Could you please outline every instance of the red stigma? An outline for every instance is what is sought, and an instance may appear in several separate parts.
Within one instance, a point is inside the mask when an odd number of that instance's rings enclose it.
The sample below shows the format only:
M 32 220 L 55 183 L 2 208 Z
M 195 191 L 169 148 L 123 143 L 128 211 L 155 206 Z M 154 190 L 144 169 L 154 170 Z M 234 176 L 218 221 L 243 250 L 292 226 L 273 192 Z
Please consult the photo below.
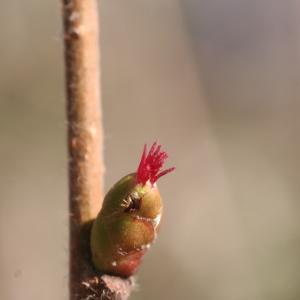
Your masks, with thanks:
M 161 151 L 161 145 L 159 145 L 155 142 L 151 147 L 149 152 L 147 155 L 147 147 L 145 143 L 143 153 L 138 167 L 136 176 L 137 178 L 137 182 L 143 184 L 143 185 L 149 180 L 152 185 L 161 177 L 171 172 L 175 169 L 174 167 L 161 171 L 161 167 L 162 168 L 165 161 L 168 157 L 168 155 L 165 151 Z

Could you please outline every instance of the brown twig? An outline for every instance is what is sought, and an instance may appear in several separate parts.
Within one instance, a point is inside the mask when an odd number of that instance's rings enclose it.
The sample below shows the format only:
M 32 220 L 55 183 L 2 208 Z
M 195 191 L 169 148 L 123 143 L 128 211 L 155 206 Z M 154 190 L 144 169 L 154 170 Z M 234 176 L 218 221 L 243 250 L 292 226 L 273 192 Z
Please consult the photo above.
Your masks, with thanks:
M 127 299 L 132 285 L 132 281 L 106 275 L 100 275 L 93 268 L 90 258 L 89 239 L 91 223 L 96 216 L 100 209 L 103 196 L 102 192 L 103 178 L 102 139 L 100 96 L 99 56 L 98 35 L 98 16 L 96 0 L 63 0 L 63 10 L 65 53 L 66 77 L 67 108 L 68 128 L 69 170 L 70 202 L 69 200 L 70 222 L 70 300 L 99 299 Z

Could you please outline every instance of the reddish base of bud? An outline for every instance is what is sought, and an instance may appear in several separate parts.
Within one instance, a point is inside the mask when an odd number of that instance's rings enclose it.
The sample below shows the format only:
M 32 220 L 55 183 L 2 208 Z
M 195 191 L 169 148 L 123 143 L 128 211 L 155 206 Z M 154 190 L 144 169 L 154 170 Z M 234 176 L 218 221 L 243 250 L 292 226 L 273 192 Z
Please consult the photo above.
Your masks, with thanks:
M 127 277 L 132 276 L 135 272 L 136 274 L 137 270 L 146 251 L 147 250 L 141 250 L 143 251 L 136 252 L 132 254 L 127 255 L 123 260 L 119 260 L 116 264 L 116 265 L 113 270 L 113 274 L 117 275 L 121 277 Z

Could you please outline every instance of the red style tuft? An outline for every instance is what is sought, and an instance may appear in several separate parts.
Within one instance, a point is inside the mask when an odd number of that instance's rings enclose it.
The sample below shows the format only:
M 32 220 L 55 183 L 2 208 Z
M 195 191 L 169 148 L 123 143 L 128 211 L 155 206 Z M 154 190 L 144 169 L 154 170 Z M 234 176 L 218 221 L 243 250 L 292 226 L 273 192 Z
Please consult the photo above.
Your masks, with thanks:
M 149 180 L 153 184 L 162 176 L 166 175 L 166 174 L 171 172 L 176 168 L 174 167 L 170 168 L 162 171 L 161 170 L 165 161 L 168 157 L 167 153 L 161 150 L 161 145 L 159 145 L 155 142 L 151 147 L 149 152 L 147 155 L 147 147 L 145 143 L 143 152 L 136 175 L 138 183 L 145 184 Z

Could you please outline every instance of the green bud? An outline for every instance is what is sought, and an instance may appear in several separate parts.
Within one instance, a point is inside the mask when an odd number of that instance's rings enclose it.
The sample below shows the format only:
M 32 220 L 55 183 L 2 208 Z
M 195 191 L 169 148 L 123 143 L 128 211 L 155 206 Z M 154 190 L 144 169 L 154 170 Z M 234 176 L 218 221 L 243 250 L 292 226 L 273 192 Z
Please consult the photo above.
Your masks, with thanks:
M 103 272 L 124 277 L 130 276 L 135 273 L 139 265 L 144 254 L 156 238 L 162 214 L 163 207 L 161 197 L 156 184 L 158 178 L 174 170 L 174 168 L 168 169 L 159 173 L 164 161 L 167 157 L 167 153 L 160 151 L 160 147 L 155 142 L 146 156 L 146 146 L 145 146 L 139 167 L 136 173 L 129 174 L 118 181 L 109 191 L 105 197 L 102 208 L 93 225 L 91 235 L 91 245 L 92 257 L 95 267 Z

